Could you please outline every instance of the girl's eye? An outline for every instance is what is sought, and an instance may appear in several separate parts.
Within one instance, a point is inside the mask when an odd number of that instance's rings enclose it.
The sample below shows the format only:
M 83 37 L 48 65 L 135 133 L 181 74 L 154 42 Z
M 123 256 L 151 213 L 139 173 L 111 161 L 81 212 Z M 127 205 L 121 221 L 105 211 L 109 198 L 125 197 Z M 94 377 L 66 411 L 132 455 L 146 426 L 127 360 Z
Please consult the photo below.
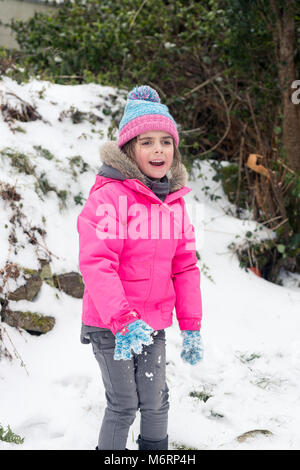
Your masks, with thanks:
M 153 144 L 153 142 L 151 141 L 144 141 L 140 144 L 143 146 L 145 146 Z M 165 145 L 171 145 L 171 141 L 170 140 L 166 140 L 161 142 Z

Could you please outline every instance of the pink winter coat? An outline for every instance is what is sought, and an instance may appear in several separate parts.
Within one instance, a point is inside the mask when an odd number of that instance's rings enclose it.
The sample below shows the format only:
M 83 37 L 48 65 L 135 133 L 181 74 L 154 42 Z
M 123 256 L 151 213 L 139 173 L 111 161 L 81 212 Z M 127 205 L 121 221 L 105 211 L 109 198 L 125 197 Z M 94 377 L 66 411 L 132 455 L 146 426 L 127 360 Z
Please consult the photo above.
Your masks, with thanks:
M 115 334 L 123 327 L 139 318 L 143 320 L 155 330 L 162 329 L 171 326 L 174 306 L 180 330 L 200 330 L 202 314 L 202 307 L 200 287 L 200 276 L 195 249 L 194 229 L 188 217 L 183 196 L 192 190 L 184 185 L 186 181 L 186 171 L 183 165 L 167 175 L 170 181 L 170 192 L 163 202 L 143 183 L 144 179 L 143 174 L 134 162 L 120 150 L 115 142 L 108 142 L 102 147 L 101 160 L 122 175 L 121 179 L 109 178 L 97 175 L 86 202 L 78 218 L 77 225 L 79 236 L 79 264 L 85 285 L 82 321 L 86 325 L 108 328 Z

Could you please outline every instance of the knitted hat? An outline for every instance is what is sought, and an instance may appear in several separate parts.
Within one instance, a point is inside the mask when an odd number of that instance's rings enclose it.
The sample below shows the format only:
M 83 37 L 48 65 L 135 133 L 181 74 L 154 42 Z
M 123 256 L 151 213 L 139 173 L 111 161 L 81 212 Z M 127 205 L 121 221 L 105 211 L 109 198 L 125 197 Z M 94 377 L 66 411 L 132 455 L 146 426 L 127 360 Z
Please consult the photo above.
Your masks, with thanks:
M 176 123 L 170 114 L 167 106 L 160 103 L 160 98 L 157 92 L 149 86 L 145 85 L 144 86 L 136 87 L 128 94 L 125 110 L 119 126 L 119 134 L 118 145 L 120 149 L 124 144 L 140 134 L 147 132 L 156 130 L 160 131 L 164 131 L 170 134 L 174 139 L 177 147 L 179 142 L 179 138 L 176 126 Z

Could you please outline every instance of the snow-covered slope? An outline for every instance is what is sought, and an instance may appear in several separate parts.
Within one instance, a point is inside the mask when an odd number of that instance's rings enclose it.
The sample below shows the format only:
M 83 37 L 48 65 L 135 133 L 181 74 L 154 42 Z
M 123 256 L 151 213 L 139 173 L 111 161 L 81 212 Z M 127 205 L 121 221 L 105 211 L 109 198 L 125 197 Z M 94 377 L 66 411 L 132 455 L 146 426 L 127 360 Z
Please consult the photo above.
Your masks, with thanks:
M 196 230 L 197 250 L 200 255 L 201 281 L 204 311 L 202 333 L 205 350 L 204 360 L 200 365 L 190 366 L 180 360 L 181 339 L 176 318 L 172 327 L 167 330 L 167 379 L 170 391 L 169 438 L 172 449 L 180 446 L 199 449 L 299 449 L 300 393 L 300 290 L 272 284 L 240 268 L 238 260 L 227 247 L 230 243 L 243 239 L 247 231 L 257 229 L 257 237 L 271 237 L 272 233 L 261 229 L 253 220 L 236 219 L 220 184 L 213 180 L 214 171 L 208 161 L 195 168 L 188 186 L 194 190 L 185 197 Z M 28 268 L 38 268 L 37 256 L 45 257 L 52 252 L 51 268 L 53 272 L 78 271 L 78 240 L 76 221 L 82 206 L 77 203 L 86 199 L 100 164 L 98 148 L 109 136 L 112 114 L 124 100 L 124 96 L 112 88 L 96 85 L 62 86 L 36 80 L 20 85 L 6 77 L 0 83 L 0 103 L 9 96 L 11 106 L 19 106 L 18 97 L 35 108 L 42 118 L 29 122 L 5 122 L 0 113 L 0 184 L 10 183 L 22 197 L 23 222 L 30 226 L 37 225 L 47 232 L 38 246 L 30 244 L 23 231 L 19 228 L 15 253 L 9 246 L 7 234 L 10 229 L 11 208 L 7 201 L 0 199 L 0 270 L 8 259 Z M 0 424 L 5 428 L 9 425 L 14 432 L 25 438 L 22 445 L 0 442 L 0 449 L 92 449 L 96 446 L 98 432 L 105 406 L 105 398 L 99 370 L 90 346 L 80 344 L 81 302 L 44 283 L 35 301 L 9 302 L 12 309 L 37 311 L 56 318 L 54 330 L 44 335 L 34 336 L 0 323 L 4 343 L 11 353 L 20 355 L 9 361 L 3 356 L 0 361 Z M 135 441 L 139 433 L 139 415 L 129 433 L 127 448 L 137 449 Z M 30 171 L 21 173 L 13 156 L 18 152 L 25 154 Z M 273 434 L 259 433 L 241 442 L 236 438 L 247 431 L 269 430 Z

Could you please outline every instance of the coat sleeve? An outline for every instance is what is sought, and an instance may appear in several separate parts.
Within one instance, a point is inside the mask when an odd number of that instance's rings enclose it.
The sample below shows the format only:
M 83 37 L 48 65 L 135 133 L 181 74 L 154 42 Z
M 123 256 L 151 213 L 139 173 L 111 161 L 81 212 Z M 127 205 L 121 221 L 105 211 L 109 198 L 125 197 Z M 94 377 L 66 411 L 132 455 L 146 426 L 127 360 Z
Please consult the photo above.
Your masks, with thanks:
M 200 330 L 202 317 L 202 303 L 200 285 L 200 271 L 197 265 L 198 260 L 196 255 L 195 236 L 194 228 L 190 221 L 184 202 L 183 208 L 184 220 L 182 234 L 182 238 L 178 240 L 177 248 L 172 261 L 172 276 L 176 297 L 175 310 L 176 308 L 176 315 L 179 325 L 180 330 Z
M 119 262 L 119 258 L 123 248 L 124 243 L 124 239 L 119 237 L 118 228 L 119 222 L 116 205 L 108 195 L 108 191 L 104 187 L 90 195 L 84 207 L 77 220 L 77 228 L 79 235 L 79 265 L 86 288 L 102 320 L 111 330 L 114 334 L 126 325 L 138 319 L 140 315 L 132 309 L 128 302 L 120 279 L 118 274 Z M 104 213 L 104 207 L 109 207 L 109 212 Z

